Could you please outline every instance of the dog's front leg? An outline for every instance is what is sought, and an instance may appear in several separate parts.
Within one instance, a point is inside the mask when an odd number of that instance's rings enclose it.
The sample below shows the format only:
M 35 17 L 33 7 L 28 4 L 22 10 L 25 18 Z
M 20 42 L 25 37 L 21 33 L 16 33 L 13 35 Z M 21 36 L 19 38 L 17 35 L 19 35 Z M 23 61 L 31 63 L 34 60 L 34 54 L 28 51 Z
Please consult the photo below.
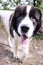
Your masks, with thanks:
M 22 55 L 20 56 L 20 60 L 23 61 L 28 57 L 29 51 L 29 44 L 25 45 L 24 45 L 22 49 L 23 49 Z
M 13 53 L 14 58 L 17 58 L 17 54 L 16 45 L 14 38 L 13 39 L 10 35 L 8 38 L 9 45 L 11 49 L 11 50 Z

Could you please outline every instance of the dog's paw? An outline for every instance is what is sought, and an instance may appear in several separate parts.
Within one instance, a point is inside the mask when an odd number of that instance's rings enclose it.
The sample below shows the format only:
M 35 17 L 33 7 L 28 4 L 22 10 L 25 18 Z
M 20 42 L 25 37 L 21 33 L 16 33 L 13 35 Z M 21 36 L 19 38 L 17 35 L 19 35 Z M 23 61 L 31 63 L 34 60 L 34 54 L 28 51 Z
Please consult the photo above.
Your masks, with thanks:
M 16 61 L 22 63 L 22 61 L 14 52 L 13 56 Z

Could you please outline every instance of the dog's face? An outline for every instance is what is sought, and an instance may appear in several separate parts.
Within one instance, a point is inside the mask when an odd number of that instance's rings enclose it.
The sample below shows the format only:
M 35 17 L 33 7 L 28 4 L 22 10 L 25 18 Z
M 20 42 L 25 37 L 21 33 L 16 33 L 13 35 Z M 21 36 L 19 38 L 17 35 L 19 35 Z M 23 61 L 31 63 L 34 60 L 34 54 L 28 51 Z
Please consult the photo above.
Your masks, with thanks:
M 30 38 L 37 33 L 37 32 L 41 26 L 41 12 L 38 8 L 30 6 L 29 5 L 25 6 L 21 5 L 22 6 L 18 6 L 15 10 L 14 14 L 12 18 L 10 28 L 10 32 L 12 36 L 13 38 L 14 36 L 13 35 L 13 31 L 14 29 L 16 33 L 17 33 L 20 38 L 21 36 L 22 41 L 27 40 L 25 39 Z

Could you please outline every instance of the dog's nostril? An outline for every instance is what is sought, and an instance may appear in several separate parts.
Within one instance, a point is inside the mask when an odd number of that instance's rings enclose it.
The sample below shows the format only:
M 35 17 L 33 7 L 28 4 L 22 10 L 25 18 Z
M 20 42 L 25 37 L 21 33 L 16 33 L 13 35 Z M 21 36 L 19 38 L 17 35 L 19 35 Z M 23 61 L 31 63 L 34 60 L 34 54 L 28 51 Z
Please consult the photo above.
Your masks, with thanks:
M 28 32 L 29 28 L 30 27 L 25 26 L 21 26 L 21 32 L 24 33 Z

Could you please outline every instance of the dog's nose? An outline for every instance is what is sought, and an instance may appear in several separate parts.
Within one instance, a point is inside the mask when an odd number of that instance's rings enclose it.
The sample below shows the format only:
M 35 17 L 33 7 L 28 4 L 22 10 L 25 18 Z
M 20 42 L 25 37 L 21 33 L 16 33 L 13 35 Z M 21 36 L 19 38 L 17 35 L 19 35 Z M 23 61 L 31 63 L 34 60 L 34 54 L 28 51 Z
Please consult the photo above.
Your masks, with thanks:
M 25 26 L 21 26 L 21 32 L 23 33 L 27 33 L 29 29 L 29 27 Z

